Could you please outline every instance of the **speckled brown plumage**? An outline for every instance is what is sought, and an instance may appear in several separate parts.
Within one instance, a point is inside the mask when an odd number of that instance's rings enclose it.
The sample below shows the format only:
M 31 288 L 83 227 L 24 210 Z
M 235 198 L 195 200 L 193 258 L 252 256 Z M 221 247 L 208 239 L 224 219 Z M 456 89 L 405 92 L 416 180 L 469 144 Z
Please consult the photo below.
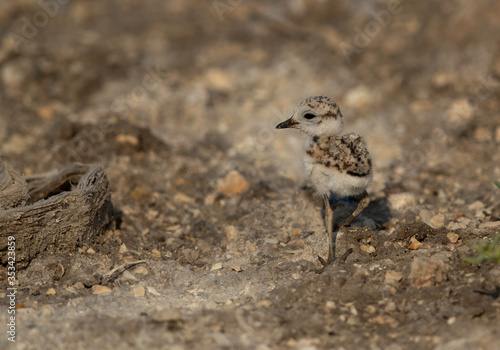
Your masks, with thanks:
M 312 142 L 306 149 L 306 154 L 311 157 L 315 164 L 320 164 L 326 167 L 335 169 L 341 173 L 345 173 L 352 176 L 361 177 L 368 176 L 371 172 L 371 159 L 367 149 L 366 143 L 362 137 L 358 135 L 350 133 L 342 136 L 313 137 Z

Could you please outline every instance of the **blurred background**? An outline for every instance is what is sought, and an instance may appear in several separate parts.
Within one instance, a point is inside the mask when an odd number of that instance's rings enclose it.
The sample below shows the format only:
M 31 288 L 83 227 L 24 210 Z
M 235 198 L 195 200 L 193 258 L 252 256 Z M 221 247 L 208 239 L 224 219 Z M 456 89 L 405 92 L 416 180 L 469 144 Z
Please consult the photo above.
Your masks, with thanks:
M 337 101 L 345 118 L 345 132 L 357 132 L 366 138 L 375 166 L 374 181 L 369 190 L 374 204 L 359 225 L 390 234 L 402 223 L 423 221 L 451 229 L 475 229 L 484 221 L 498 221 L 500 213 L 493 180 L 500 178 L 500 2 L 492 0 L 467 1 L 353 0 L 295 0 L 276 2 L 253 0 L 5 0 L 0 2 L 0 154 L 7 166 L 27 175 L 58 169 L 76 162 L 102 164 L 110 180 L 118 234 L 111 232 L 104 244 L 92 246 L 99 254 L 87 257 L 89 275 L 99 266 L 123 263 L 122 243 L 138 258 L 166 261 L 147 279 L 163 296 L 151 296 L 185 311 L 215 309 L 229 300 L 263 310 L 248 300 L 261 300 L 278 280 L 286 288 L 316 288 L 313 275 L 302 286 L 295 268 L 296 261 L 308 261 L 308 269 L 315 264 L 322 245 L 321 204 L 308 191 L 301 164 L 302 135 L 295 131 L 278 132 L 274 126 L 289 117 L 298 101 L 311 95 L 325 95 Z M 300 314 L 289 316 L 278 306 L 272 316 L 261 314 L 272 325 L 261 328 L 263 339 L 295 339 L 308 321 Z M 442 314 L 418 317 L 408 323 L 403 308 L 398 320 L 408 333 L 442 336 L 439 326 L 430 331 L 428 320 L 444 319 Z M 229 328 L 239 324 L 246 337 L 227 342 L 257 348 L 252 332 L 234 320 L 233 311 L 212 316 Z M 256 273 L 235 275 L 235 270 L 222 270 L 227 283 L 214 284 L 218 261 Z M 372 345 L 372 337 L 364 334 L 365 320 L 359 330 L 353 322 L 351 330 Z M 321 319 L 327 298 L 309 307 Z M 132 300 L 127 312 L 136 315 L 146 306 Z M 193 318 L 192 325 L 211 332 L 210 323 Z M 263 334 L 277 325 L 288 325 L 278 334 Z M 86 329 L 82 336 L 70 333 L 87 341 L 96 329 Z M 24 338 L 28 342 L 38 339 L 35 329 Z M 393 218 L 381 212 L 389 201 Z M 68 285 L 80 280 L 67 272 Z M 321 322 L 316 333 L 328 337 Z M 275 305 L 296 305 L 285 298 Z M 368 289 L 359 284 L 352 289 L 360 293 Z M 469 324 L 456 327 L 459 337 Z M 126 327 L 143 329 L 132 321 Z M 191 340 L 198 337 L 188 332 L 183 335 Z M 449 292 L 435 292 L 448 300 Z M 343 344 L 355 348 L 349 337 Z M 185 290 L 194 291 L 188 301 Z M 355 317 L 347 308 L 345 317 Z M 377 343 L 383 348 L 391 341 Z M 404 264 L 409 272 L 411 259 Z

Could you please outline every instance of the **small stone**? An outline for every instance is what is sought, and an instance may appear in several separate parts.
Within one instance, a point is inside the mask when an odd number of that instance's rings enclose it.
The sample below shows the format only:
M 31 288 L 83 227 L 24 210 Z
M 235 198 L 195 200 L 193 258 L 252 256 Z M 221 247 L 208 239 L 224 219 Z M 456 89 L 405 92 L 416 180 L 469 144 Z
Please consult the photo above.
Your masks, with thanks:
M 327 301 L 325 305 L 325 311 L 332 311 L 336 309 L 336 303 L 333 301 Z
M 52 119 L 54 115 L 54 109 L 52 106 L 46 105 L 44 106 L 40 106 L 37 110 L 38 115 L 42 118 L 45 119 Z
M 477 128 L 474 132 L 474 137 L 477 141 L 482 142 L 490 141 L 492 138 L 492 134 L 489 128 L 485 128 L 481 127 L 482 128 Z
M 474 111 L 475 109 L 471 102 L 467 99 L 461 99 L 454 102 L 452 106 L 449 108 L 446 114 L 448 121 L 454 125 L 459 126 L 463 126 L 474 117 Z
M 53 288 L 51 288 L 47 290 L 45 294 L 48 295 L 56 295 L 56 290 Z
M 237 230 L 234 226 L 230 225 L 228 226 L 226 226 L 225 230 L 227 239 L 230 240 L 237 240 L 239 235 Z
M 370 314 L 375 314 L 377 310 L 377 308 L 373 305 L 369 305 L 366 307 L 366 311 Z
M 413 261 L 411 265 L 411 271 L 409 275 L 409 280 L 412 286 L 418 289 L 435 285 L 441 282 L 445 279 L 445 273 L 446 267 L 445 262 L 436 258 L 432 257 L 430 259 L 421 257 L 416 257 Z
M 406 192 L 402 192 L 404 193 L 398 193 L 389 195 L 388 199 L 390 207 L 394 210 L 396 211 L 400 211 L 415 206 L 416 202 L 416 200 L 412 193 Z
M 379 315 L 369 320 L 369 322 L 375 324 L 379 325 L 383 325 L 388 324 L 394 327 L 396 326 L 398 322 L 393 318 L 389 316 L 383 315 Z
M 205 75 L 205 78 L 210 86 L 216 90 L 225 91 L 231 91 L 233 87 L 233 83 L 228 74 L 224 71 L 216 68 L 212 68 L 207 71 Z
M 241 266 L 236 265 L 238 266 L 233 266 L 232 269 L 233 270 L 237 272 L 241 272 L 242 270 Z
M 185 194 L 181 193 L 176 193 L 174 197 L 174 201 L 178 203 L 195 203 L 195 200 L 191 197 Z
M 151 286 L 147 286 L 147 292 L 152 295 L 157 296 L 161 296 L 161 295 L 155 288 Z
M 447 320 L 447 324 L 449 325 L 453 325 L 456 321 L 456 317 L 453 316 L 451 317 Z
M 460 223 L 453 221 L 451 221 L 446 227 L 446 229 L 451 230 L 455 230 L 464 228 L 466 227 L 463 227 Z
M 264 241 L 266 244 L 275 245 L 279 244 L 279 240 L 275 238 L 266 238 Z
M 411 250 L 417 250 L 422 244 L 414 237 L 416 236 L 412 236 L 410 239 L 410 243 L 408 247 L 407 248 Z
M 96 251 L 92 248 L 88 248 L 86 252 L 87 254 L 91 255 L 95 255 L 96 253 Z
M 175 309 L 171 310 L 169 309 L 165 309 L 167 310 L 161 310 L 154 312 L 151 316 L 154 321 L 159 322 L 180 321 L 182 318 L 180 311 Z
M 135 297 L 144 297 L 145 295 L 145 289 L 142 285 L 138 285 L 132 289 L 132 292 Z
M 367 87 L 361 85 L 357 87 L 348 91 L 347 92 L 344 101 L 347 106 L 357 109 L 361 109 L 368 108 L 372 105 L 375 99 L 373 92 Z
M 129 144 L 135 146 L 139 145 L 139 140 L 136 136 L 124 134 L 120 134 L 116 136 L 116 139 L 117 143 L 125 144 Z
M 395 302 L 392 301 L 390 302 L 386 305 L 384 309 L 386 313 L 387 312 L 390 313 L 396 311 L 396 306 Z
M 482 229 L 491 228 L 500 227 L 500 221 L 494 221 L 490 222 L 481 223 L 478 228 Z
M 374 253 L 376 251 L 375 247 L 374 247 L 370 245 L 361 244 L 360 247 L 361 250 L 369 254 L 372 253 Z
M 435 215 L 432 211 L 425 209 L 424 210 L 420 210 L 419 215 L 422 221 L 423 222 L 427 224 L 427 222 L 431 220 L 431 218 Z
M 446 233 L 448 234 L 446 235 L 449 241 L 454 244 L 455 242 L 456 244 L 459 238 L 459 235 L 455 233 L 449 232 L 450 233 Z
M 45 305 L 41 308 L 41 310 L 43 315 L 49 316 L 50 315 L 53 313 L 53 310 L 51 306 Z
M 112 291 L 109 287 L 100 285 L 95 285 L 93 286 L 92 287 L 92 293 L 96 295 L 107 293 L 112 293 Z
M 468 205 L 468 209 L 475 212 L 484 208 L 485 206 L 483 202 L 479 201 L 476 201 Z
M 495 141 L 498 143 L 500 143 L 500 126 L 497 126 L 495 133 Z
M 444 222 L 445 218 L 443 214 L 439 213 L 434 216 L 427 222 L 426 223 L 433 228 L 436 229 L 443 227 L 444 227 Z
M 262 307 L 268 308 L 272 306 L 272 301 L 268 300 L 269 299 L 265 299 L 263 300 L 262 300 L 258 302 L 257 301 L 257 306 Z
M 385 282 L 387 284 L 393 285 L 401 281 L 403 277 L 403 275 L 402 273 L 397 271 L 389 270 L 390 271 L 386 271 Z
M 217 185 L 217 191 L 226 195 L 231 196 L 243 193 L 248 189 L 250 185 L 243 175 L 238 172 L 234 170 L 227 174 L 224 178 L 218 180 Z
M 66 291 L 72 294 L 76 294 L 78 293 L 76 289 L 72 286 L 69 286 L 65 288 L 65 292 Z
M 128 250 L 125 244 L 126 243 L 122 243 L 120 246 L 119 251 L 120 254 L 123 254 L 127 252 Z
M 78 290 L 82 290 L 85 289 L 85 285 L 81 282 L 76 282 L 73 286 L 74 288 Z
M 154 248 L 156 249 L 152 249 L 151 254 L 152 252 L 153 257 L 157 258 L 161 258 L 161 253 L 158 249 Z
M 142 266 L 137 266 L 133 271 L 134 274 L 139 275 L 147 275 L 149 274 L 149 270 L 146 267 Z
M 218 270 L 222 269 L 223 266 L 222 263 L 219 262 L 219 263 L 214 264 L 211 268 L 212 271 Z

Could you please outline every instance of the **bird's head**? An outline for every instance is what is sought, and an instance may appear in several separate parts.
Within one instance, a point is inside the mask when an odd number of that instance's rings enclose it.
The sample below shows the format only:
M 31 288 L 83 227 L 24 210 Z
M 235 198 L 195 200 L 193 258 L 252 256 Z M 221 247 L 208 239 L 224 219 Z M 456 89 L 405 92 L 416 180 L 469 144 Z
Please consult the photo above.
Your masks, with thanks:
M 292 128 L 299 129 L 310 135 L 325 136 L 332 136 L 340 134 L 343 130 L 343 117 L 337 104 L 329 98 L 324 96 L 314 96 L 301 101 L 297 106 L 291 118 L 281 123 L 276 126 L 277 129 Z

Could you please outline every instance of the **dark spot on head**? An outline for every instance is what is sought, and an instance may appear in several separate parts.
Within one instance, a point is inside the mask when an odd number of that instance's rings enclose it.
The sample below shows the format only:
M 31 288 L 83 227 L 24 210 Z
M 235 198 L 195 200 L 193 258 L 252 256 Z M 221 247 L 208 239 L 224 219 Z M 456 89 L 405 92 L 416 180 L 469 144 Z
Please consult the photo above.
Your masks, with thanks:
M 337 117 L 337 114 L 331 111 L 329 111 L 325 113 L 324 116 L 324 117 L 328 118 L 332 118 L 337 119 L 338 115 Z
M 308 149 L 306 152 L 307 154 L 312 156 L 314 152 L 312 149 Z
M 313 141 L 316 142 L 319 140 L 319 135 L 318 137 L 317 135 L 313 137 Z

